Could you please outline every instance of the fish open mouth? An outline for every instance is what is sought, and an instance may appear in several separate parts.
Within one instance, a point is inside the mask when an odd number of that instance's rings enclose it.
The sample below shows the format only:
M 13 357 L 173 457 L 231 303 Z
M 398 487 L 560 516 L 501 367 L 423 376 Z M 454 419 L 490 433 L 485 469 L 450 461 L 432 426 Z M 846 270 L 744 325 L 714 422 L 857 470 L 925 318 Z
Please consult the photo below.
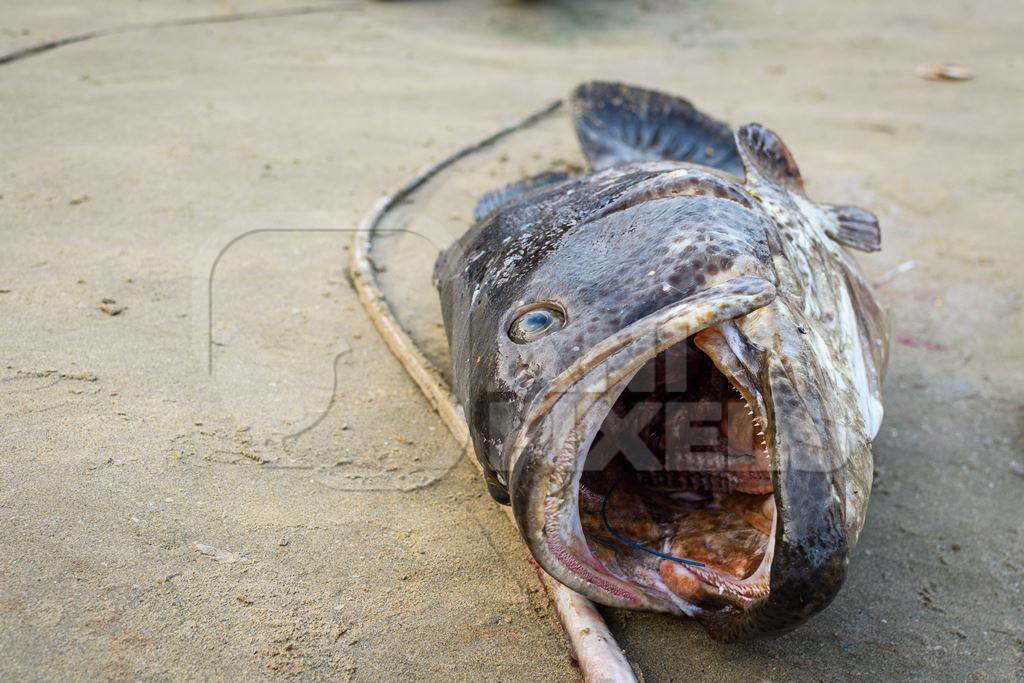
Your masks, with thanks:
M 511 483 L 514 512 L 534 557 L 555 578 L 600 603 L 699 616 L 747 610 L 768 597 L 778 515 L 773 486 L 772 429 L 766 406 L 770 401 L 754 379 L 749 349 L 744 349 L 736 319 L 753 314 L 774 298 L 774 287 L 758 278 L 738 278 L 660 311 L 607 339 L 558 378 L 532 408 L 517 443 Z
M 578 490 L 579 523 L 594 564 L 611 575 L 638 586 L 653 599 L 671 602 L 682 610 L 742 607 L 767 595 L 775 512 L 770 461 L 761 422 L 748 402 L 698 344 L 699 335 L 671 347 L 649 360 L 621 391 L 598 430 L 585 457 Z

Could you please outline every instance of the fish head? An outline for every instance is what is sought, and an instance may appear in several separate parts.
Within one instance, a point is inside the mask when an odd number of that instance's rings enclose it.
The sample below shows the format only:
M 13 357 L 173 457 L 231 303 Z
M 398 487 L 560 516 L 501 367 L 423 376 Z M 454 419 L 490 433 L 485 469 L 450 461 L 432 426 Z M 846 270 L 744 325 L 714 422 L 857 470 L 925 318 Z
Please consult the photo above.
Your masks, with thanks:
M 494 496 L 511 503 L 521 532 L 537 562 L 556 579 L 601 604 L 690 615 L 702 621 L 712 634 L 725 639 L 766 635 L 793 628 L 826 605 L 838 591 L 863 518 L 871 477 L 871 454 L 855 381 L 846 381 L 848 354 L 808 314 L 799 292 L 780 280 L 779 257 L 785 250 L 770 219 L 742 184 L 706 169 L 639 164 L 560 184 L 512 204 L 481 222 L 441 257 L 436 273 L 453 360 L 453 381 Z

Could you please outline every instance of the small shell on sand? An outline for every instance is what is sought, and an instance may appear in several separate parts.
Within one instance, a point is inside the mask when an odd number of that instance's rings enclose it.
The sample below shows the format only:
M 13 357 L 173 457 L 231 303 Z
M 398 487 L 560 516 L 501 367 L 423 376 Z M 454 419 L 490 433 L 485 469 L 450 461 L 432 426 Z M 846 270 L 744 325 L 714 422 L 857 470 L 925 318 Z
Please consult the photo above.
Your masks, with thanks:
M 939 64 L 932 64 L 922 65 L 918 67 L 918 75 L 922 78 L 934 81 L 962 81 L 971 80 L 974 76 L 973 71 L 968 67 L 961 65 L 950 63 L 943 63 Z

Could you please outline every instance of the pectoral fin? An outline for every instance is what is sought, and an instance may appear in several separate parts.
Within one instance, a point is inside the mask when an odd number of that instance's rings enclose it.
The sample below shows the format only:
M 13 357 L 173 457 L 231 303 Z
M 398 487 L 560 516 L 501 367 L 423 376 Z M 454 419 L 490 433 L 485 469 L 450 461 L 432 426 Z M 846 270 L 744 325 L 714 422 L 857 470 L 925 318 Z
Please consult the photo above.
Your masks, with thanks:
M 577 134 L 584 153 L 592 169 L 599 170 L 629 162 L 666 160 L 685 161 L 713 167 L 737 175 L 742 175 L 742 168 L 729 126 L 702 114 L 686 100 L 657 92 L 616 83 L 592 82 L 580 85 L 571 96 L 571 108 Z
M 858 207 L 845 205 L 830 205 L 824 204 L 821 206 L 831 213 L 836 221 L 836 227 L 826 229 L 826 234 L 834 240 L 839 243 L 852 248 L 869 252 L 881 250 L 881 235 L 879 223 L 877 217 L 869 211 Z
M 780 186 L 794 193 L 804 195 L 804 186 L 801 174 L 792 154 L 776 133 L 756 122 L 738 128 L 734 136 L 742 158 L 748 186 L 763 183 Z M 822 204 L 821 206 L 833 216 L 836 222 L 825 230 L 828 236 L 840 244 L 863 251 L 878 251 L 881 247 L 881 236 L 877 218 L 870 212 L 855 206 Z

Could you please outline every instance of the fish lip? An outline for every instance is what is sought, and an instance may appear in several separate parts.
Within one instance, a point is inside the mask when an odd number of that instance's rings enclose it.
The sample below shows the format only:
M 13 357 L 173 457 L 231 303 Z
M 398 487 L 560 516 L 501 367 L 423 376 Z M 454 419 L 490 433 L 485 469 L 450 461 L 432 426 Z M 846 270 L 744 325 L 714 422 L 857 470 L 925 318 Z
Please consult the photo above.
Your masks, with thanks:
M 522 534 L 536 560 L 559 581 L 605 605 L 699 616 L 704 610 L 673 595 L 666 588 L 664 596 L 656 596 L 634 584 L 612 575 L 590 551 L 580 525 L 578 499 L 582 462 L 593 439 L 616 398 L 640 369 L 653 357 L 705 329 L 747 313 L 699 321 L 694 325 L 673 326 L 677 318 L 685 317 L 693 305 L 687 298 L 653 313 L 605 339 L 552 382 L 552 386 L 532 403 L 510 452 L 509 467 L 513 509 Z M 749 595 L 732 594 L 732 603 L 748 607 L 768 596 L 767 574 L 771 566 L 776 534 L 772 533 L 769 540 L 770 548 L 750 581 L 733 578 L 706 567 L 702 572 L 685 569 L 703 583 L 724 589 L 763 583 L 763 590 L 751 590 Z M 559 448 L 555 458 L 545 457 L 549 451 L 529 448 L 544 429 L 567 431 L 550 435 Z M 755 277 L 770 288 L 763 293 L 764 306 L 775 296 L 774 286 Z M 555 413 L 568 396 L 568 411 L 560 421 Z M 771 525 L 777 532 L 779 516 L 777 508 Z M 775 453 L 769 450 L 773 468 Z

